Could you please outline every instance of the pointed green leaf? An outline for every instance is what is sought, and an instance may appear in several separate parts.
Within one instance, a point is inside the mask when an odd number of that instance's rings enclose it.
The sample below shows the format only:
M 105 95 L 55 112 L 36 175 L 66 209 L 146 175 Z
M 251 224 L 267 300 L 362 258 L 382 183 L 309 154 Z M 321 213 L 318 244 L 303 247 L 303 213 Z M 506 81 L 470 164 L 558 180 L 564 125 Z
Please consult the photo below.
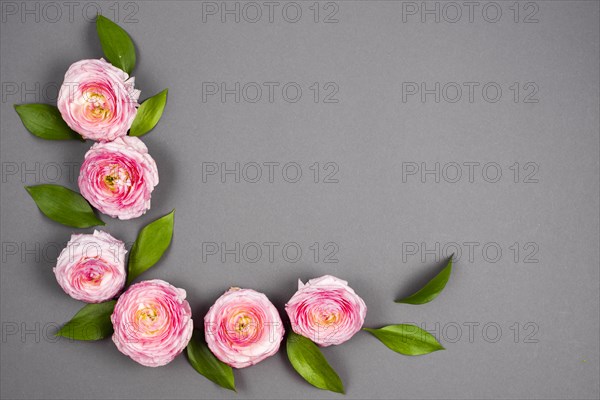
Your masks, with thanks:
M 96 26 L 102 49 L 107 59 L 115 66 L 121 69 L 130 75 L 136 63 L 136 54 L 134 45 L 128 33 L 109 19 L 101 15 L 97 15 Z
M 138 109 L 136 116 L 130 129 L 129 136 L 140 136 L 144 135 L 154 128 L 160 120 L 166 104 L 168 89 L 167 89 L 144 101 Z
M 448 281 L 451 273 L 452 267 L 453 256 L 451 256 L 448 261 L 447 265 L 432 279 L 422 288 L 413 294 L 405 298 L 395 301 L 396 303 L 415 304 L 424 304 L 429 302 L 436 298 L 441 293 Z
M 195 330 L 191 339 L 187 347 L 187 354 L 189 362 L 196 371 L 218 385 L 226 389 L 236 391 L 233 372 L 231 367 L 217 359 L 212 353 L 205 342 L 203 336 L 200 331 Z
M 338 393 L 344 393 L 344 389 L 342 381 L 334 370 L 329 364 L 316 344 L 307 338 L 290 331 L 287 336 L 286 347 L 288 358 L 294 368 L 307 382 L 316 387 L 321 389 L 328 390 Z
M 14 106 L 15 109 L 27 130 L 34 135 L 40 138 L 48 140 L 76 140 L 85 141 L 80 135 L 70 129 L 62 117 L 57 107 L 45 104 L 24 104 Z
M 98 340 L 108 337 L 113 333 L 113 329 L 111 317 L 117 300 L 112 300 L 107 302 L 94 304 L 87 304 L 68 322 L 56 333 L 56 336 L 60 336 L 77 340 L 89 341 Z
M 428 332 L 414 325 L 406 324 L 400 324 L 396 325 L 391 325 L 378 329 L 362 328 L 371 333 L 389 348 L 398 353 L 413 356 L 426 354 L 440 350 L 444 350 L 444 347 L 439 343 L 435 337 Z
M 130 252 L 128 266 L 129 271 L 128 273 L 127 284 L 131 283 L 135 278 L 158 262 L 170 244 L 172 239 L 174 224 L 174 209 L 170 213 L 160 218 L 145 226 L 140 232 Z
M 49 218 L 64 225 L 79 228 L 86 228 L 101 225 L 105 225 L 105 223 L 97 217 L 89 203 L 80 194 L 60 185 L 42 184 L 43 185 L 29 186 L 25 188 L 33 199 L 40 210 Z

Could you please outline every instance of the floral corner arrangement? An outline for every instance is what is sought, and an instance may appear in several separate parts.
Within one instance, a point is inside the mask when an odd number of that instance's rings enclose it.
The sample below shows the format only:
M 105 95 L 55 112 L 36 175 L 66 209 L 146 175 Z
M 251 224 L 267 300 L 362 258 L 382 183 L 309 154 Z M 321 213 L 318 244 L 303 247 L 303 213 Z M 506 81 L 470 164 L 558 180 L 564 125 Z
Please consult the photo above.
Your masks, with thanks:
M 398 324 L 375 328 L 364 328 L 367 306 L 362 298 L 343 280 L 329 274 L 300 284 L 285 306 L 285 322 L 267 295 L 248 288 L 232 287 L 217 299 L 196 330 L 185 290 L 158 279 L 133 282 L 160 260 L 172 241 L 174 226 L 174 210 L 142 228 L 131 250 L 127 252 L 124 242 L 103 231 L 73 234 L 57 259 L 54 273 L 59 286 L 72 298 L 87 303 L 55 335 L 75 340 L 94 341 L 110 337 L 119 351 L 143 366 L 157 367 L 166 365 L 185 350 L 190 364 L 199 373 L 225 389 L 236 390 L 233 370 L 252 366 L 277 353 L 284 339 L 288 359 L 300 376 L 317 388 L 344 394 L 344 384 L 321 352 L 320 347 L 341 345 L 361 331 L 369 333 L 395 352 L 411 356 L 423 355 L 444 349 L 434 336 L 415 325 Z M 138 103 L 140 93 L 131 74 L 136 62 L 135 46 L 127 33 L 116 24 L 101 16 L 97 16 L 96 27 L 105 58 L 76 61 L 67 71 L 55 106 L 44 104 L 15 105 L 15 109 L 27 130 L 41 139 L 95 141 L 84 157 L 78 180 L 79 193 L 58 185 L 39 185 L 26 188 L 42 213 L 56 222 L 75 228 L 87 228 L 104 225 L 95 211 L 122 220 L 135 219 L 150 210 L 152 192 L 159 181 L 157 165 L 140 138 L 157 126 L 166 105 L 167 90 Z M 421 289 L 397 303 L 424 304 L 436 298 L 446 286 L 452 270 L 452 256 L 445 267 Z

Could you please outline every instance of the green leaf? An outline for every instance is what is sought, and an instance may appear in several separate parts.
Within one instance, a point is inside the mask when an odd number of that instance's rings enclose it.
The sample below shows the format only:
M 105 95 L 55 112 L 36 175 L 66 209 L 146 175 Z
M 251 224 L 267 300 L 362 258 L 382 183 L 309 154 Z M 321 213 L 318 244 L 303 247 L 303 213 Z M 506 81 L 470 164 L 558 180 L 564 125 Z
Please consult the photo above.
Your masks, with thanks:
M 426 354 L 440 350 L 444 350 L 444 347 L 439 343 L 435 337 L 428 332 L 414 325 L 406 324 L 400 324 L 396 325 L 391 325 L 378 329 L 362 328 L 371 333 L 389 348 L 394 351 L 401 354 L 413 356 Z
M 432 279 L 422 288 L 413 294 L 405 298 L 394 301 L 397 303 L 414 304 L 412 305 L 420 304 L 424 304 L 429 302 L 436 298 L 442 291 L 448 282 L 452 269 L 453 256 L 451 256 L 448 261 L 447 265 Z
M 68 322 L 56 333 L 56 336 L 60 336 L 77 340 L 89 341 L 98 340 L 108 337 L 113 333 L 113 326 L 110 318 L 116 304 L 116 300 L 112 300 L 107 302 L 94 304 L 87 304 Z
M 338 393 L 344 393 L 343 383 L 337 374 L 329 364 L 316 344 L 307 338 L 290 331 L 287 336 L 286 347 L 288 358 L 294 368 L 307 382 L 316 387 L 321 389 L 328 390 Z
M 109 19 L 101 15 L 97 15 L 96 26 L 102 49 L 107 59 L 115 66 L 121 69 L 130 75 L 136 63 L 136 54 L 134 45 L 128 33 Z
M 43 185 L 30 186 L 24 187 L 33 199 L 40 210 L 49 218 L 64 225 L 79 228 L 86 228 L 106 224 L 96 216 L 91 206 L 80 194 L 60 185 L 42 184 Z
M 167 89 L 144 101 L 138 109 L 136 116 L 130 129 L 129 136 L 142 136 L 144 135 L 154 128 L 159 121 L 166 105 L 168 89 Z
M 191 339 L 187 347 L 187 354 L 189 362 L 196 371 L 218 385 L 226 389 L 236 391 L 233 372 L 231 367 L 217 359 L 212 353 L 205 342 L 200 331 L 195 330 Z
M 27 130 L 34 135 L 40 138 L 48 140 L 76 140 L 85 141 L 80 135 L 70 129 L 62 117 L 57 107 L 45 104 L 25 104 L 21 105 L 13 105 Z
M 131 283 L 135 278 L 158 262 L 170 244 L 172 239 L 174 223 L 174 209 L 170 213 L 160 218 L 145 226 L 140 232 L 132 248 L 129 256 L 128 267 L 129 271 L 128 273 L 127 284 Z

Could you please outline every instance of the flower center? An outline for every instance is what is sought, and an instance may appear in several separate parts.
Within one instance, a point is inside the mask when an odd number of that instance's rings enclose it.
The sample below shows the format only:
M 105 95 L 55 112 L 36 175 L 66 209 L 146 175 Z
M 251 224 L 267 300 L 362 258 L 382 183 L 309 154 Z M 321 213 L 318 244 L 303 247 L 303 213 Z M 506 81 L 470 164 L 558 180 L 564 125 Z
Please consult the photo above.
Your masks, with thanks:
M 246 315 L 242 315 L 244 316 L 240 316 L 236 323 L 236 327 L 235 328 L 238 333 L 244 332 L 245 329 L 252 323 L 252 319 Z
M 107 107 L 107 102 L 105 96 L 100 93 L 91 92 L 87 92 L 86 97 L 88 104 L 88 111 L 93 118 L 101 120 L 107 119 L 111 116 L 111 111 L 109 107 Z
M 149 307 L 143 309 L 139 311 L 139 317 L 142 321 L 146 321 L 149 320 L 153 322 L 157 319 L 158 315 L 158 314 L 157 310 L 151 307 Z
M 340 316 L 338 312 L 336 311 L 324 309 L 319 309 L 313 316 L 313 320 L 320 325 L 325 326 L 329 326 L 338 323 Z
M 89 278 L 87 280 L 90 284 L 97 285 L 101 282 L 103 275 L 96 271 L 92 271 L 94 272 L 89 273 L 87 278 Z
M 131 180 L 128 171 L 120 167 L 119 165 L 113 164 L 108 167 L 107 173 L 103 178 L 105 184 L 109 190 L 113 191 L 117 191 L 119 187 L 127 186 L 126 187 L 131 186 Z
M 161 315 L 161 311 L 159 306 L 155 304 L 149 304 L 137 310 L 135 314 L 136 324 L 139 328 L 139 332 L 144 336 L 153 336 L 160 335 L 168 327 L 168 316 L 164 315 Z M 164 320 L 166 316 L 167 320 Z
M 105 263 L 102 259 L 96 258 L 91 258 L 82 260 L 79 266 L 78 271 L 78 275 L 77 279 L 81 285 L 88 288 L 97 287 L 101 285 L 106 273 L 110 273 Z
M 239 345 L 249 345 L 255 341 L 256 339 L 261 337 L 262 332 L 261 319 L 253 313 L 246 310 L 238 310 L 233 312 L 227 321 L 227 335 L 232 343 Z

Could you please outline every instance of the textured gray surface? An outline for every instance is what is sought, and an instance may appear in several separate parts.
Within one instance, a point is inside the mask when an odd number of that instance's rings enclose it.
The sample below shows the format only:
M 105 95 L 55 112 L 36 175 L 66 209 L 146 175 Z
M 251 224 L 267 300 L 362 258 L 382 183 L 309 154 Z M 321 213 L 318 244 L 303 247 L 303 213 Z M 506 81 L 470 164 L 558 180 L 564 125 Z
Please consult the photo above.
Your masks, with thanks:
M 296 281 L 330 273 L 347 279 L 368 304 L 367 326 L 404 322 L 423 324 L 440 337 L 447 350 L 415 359 L 397 355 L 366 334 L 324 352 L 346 383 L 348 398 L 599 398 L 599 3 L 594 1 L 556 1 L 520 2 L 517 23 L 512 2 L 501 2 L 502 17 L 494 24 L 495 9 L 484 1 L 474 10 L 472 23 L 465 5 L 457 22 L 456 9 L 441 3 L 439 24 L 406 2 L 368 1 L 338 2 L 337 22 L 322 22 L 336 8 L 322 1 L 317 24 L 311 2 L 298 2 L 303 14 L 295 24 L 282 18 L 283 2 L 276 6 L 270 23 L 267 5 L 259 1 L 263 18 L 252 24 L 256 9 L 240 3 L 240 23 L 210 13 L 214 4 L 201 3 L 142 1 L 126 3 L 96 2 L 130 32 L 140 53 L 135 76 L 144 99 L 168 86 L 170 100 L 160 125 L 144 139 L 158 164 L 161 178 L 150 213 L 132 222 L 109 221 L 106 231 L 128 242 L 133 241 L 139 227 L 176 207 L 175 242 L 160 265 L 146 274 L 186 288 L 197 324 L 217 296 L 233 284 L 265 291 L 280 308 L 295 290 Z M 75 343 L 51 338 L 55 326 L 69 319 L 81 305 L 61 292 L 52 275 L 53 258 L 73 230 L 50 222 L 38 212 L 22 185 L 51 182 L 77 187 L 64 162 L 79 163 L 90 144 L 45 142 L 28 135 L 12 108 L 13 103 L 53 101 L 56 86 L 72 61 L 102 56 L 93 25 L 82 14 L 94 15 L 94 6 L 76 2 L 70 16 L 66 4 L 57 3 L 62 15 L 43 3 L 3 2 L 1 30 L 1 226 L 2 256 L 1 279 L 1 396 L 7 398 L 339 398 L 306 385 L 290 368 L 283 352 L 253 367 L 236 372 L 239 394 L 223 391 L 194 372 L 182 355 L 165 368 L 143 368 L 120 354 L 111 342 Z M 440 264 L 434 259 L 452 251 L 450 243 L 458 243 L 462 256 L 444 294 L 424 307 L 393 304 L 394 297 L 408 293 Z M 236 262 L 233 255 L 202 255 L 212 242 L 232 248 L 256 241 L 263 247 L 262 257 L 254 264 L 252 248 Z M 240 84 L 240 102 L 207 94 L 205 82 Z M 203 183 L 202 170 L 223 162 L 233 169 L 237 161 L 243 174 L 237 184 L 232 176 L 208 175 Z M 414 85 L 440 86 L 440 102 L 405 93 Z M 281 166 L 292 161 L 302 166 L 302 176 L 296 184 L 285 181 Z M 296 243 L 303 250 L 300 262 L 288 262 L 280 251 L 286 243 Z M 271 184 L 265 164 L 260 182 L 251 183 L 257 163 L 279 162 Z M 434 169 L 440 163 L 439 184 L 433 175 L 407 175 L 412 167 Z M 294 84 L 288 86 L 287 101 L 280 90 L 287 82 L 300 85 L 303 97 L 293 104 Z M 279 242 L 271 263 L 265 242 Z M 324 263 L 327 253 L 335 250 L 336 243 L 338 263 Z M 265 81 L 278 83 L 271 103 Z M 495 83 L 503 89 L 500 101 L 492 102 Z M 465 82 L 477 82 L 470 103 Z M 337 166 L 336 183 L 322 182 Z M 323 101 L 337 86 L 336 104 Z M 321 171 L 316 184 L 311 166 L 317 161 Z M 463 87 L 462 99 L 454 103 L 456 84 Z M 262 98 L 254 104 L 256 84 L 263 87 Z M 287 5 L 285 17 L 294 19 L 295 5 Z M 439 254 L 409 254 L 435 248 L 439 243 Z M 455 163 L 461 164 L 462 176 L 455 184 Z M 316 81 L 319 87 L 318 103 L 311 88 Z M 492 183 L 498 165 L 503 176 Z M 480 90 L 489 82 L 487 101 Z M 478 162 L 469 181 L 470 162 Z M 321 247 L 317 260 L 311 244 Z M 284 177 L 294 179 L 293 166 Z M 494 263 L 498 246 L 503 252 Z M 515 161 L 520 173 L 515 182 Z

